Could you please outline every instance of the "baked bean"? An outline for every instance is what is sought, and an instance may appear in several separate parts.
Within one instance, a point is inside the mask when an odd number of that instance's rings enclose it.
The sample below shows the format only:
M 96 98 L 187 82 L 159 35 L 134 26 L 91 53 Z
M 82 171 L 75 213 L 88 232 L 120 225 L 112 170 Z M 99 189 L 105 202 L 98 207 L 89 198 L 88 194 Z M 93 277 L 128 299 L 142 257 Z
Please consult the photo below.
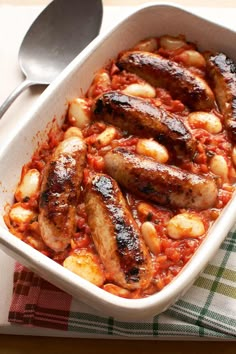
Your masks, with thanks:
M 36 169 L 29 169 L 24 175 L 20 183 L 17 188 L 15 193 L 15 197 L 17 201 L 22 201 L 26 199 L 26 198 L 30 198 L 35 195 L 39 192 L 40 184 L 40 174 L 38 170 Z
M 74 136 L 76 137 L 83 138 L 83 137 L 82 133 L 80 129 L 76 127 L 71 127 L 67 129 L 64 135 L 64 139 L 71 138 L 69 137 L 74 137 Z
M 189 114 L 188 119 L 189 124 L 191 128 L 195 129 L 200 128 L 204 129 L 210 133 L 212 134 L 216 134 L 221 132 L 222 130 L 222 125 L 221 121 L 219 117 L 212 113 L 210 113 L 198 111 L 199 112 L 193 112 Z
M 76 98 L 70 103 L 68 111 L 68 119 L 71 125 L 82 129 L 89 125 L 90 121 L 91 121 L 90 116 L 90 108 L 87 101 L 84 99 L 80 98 Z
M 155 141 L 151 139 L 139 139 L 137 144 L 136 147 L 136 152 L 141 155 L 144 155 L 152 158 L 161 163 L 165 163 L 168 161 L 169 157 L 168 151 L 167 151 L 166 147 Z
M 154 88 L 150 85 L 146 83 L 135 83 L 128 86 L 123 90 L 122 91 L 123 93 L 131 96 L 135 96 L 145 98 L 153 98 L 156 96 L 156 92 Z
M 95 74 L 94 79 L 91 86 L 90 87 L 87 94 L 89 98 L 90 97 L 95 98 L 100 94 L 105 91 L 110 89 L 111 86 L 111 82 L 109 74 L 105 71 L 102 70 Z
M 65 259 L 63 263 L 63 266 L 71 271 L 76 274 L 96 285 L 98 286 L 102 286 L 104 282 L 104 275 L 102 270 L 100 266 L 96 261 L 95 255 L 90 252 L 83 250 L 77 253 L 74 253 Z
M 153 52 L 157 50 L 158 49 L 157 40 L 154 38 L 149 38 L 139 42 L 134 48 L 135 50 L 144 51 Z
M 170 237 L 174 239 L 196 238 L 200 237 L 201 236 L 205 233 L 205 228 L 203 223 L 200 217 L 196 215 L 188 213 L 181 213 L 183 214 L 178 214 L 174 216 L 174 217 L 170 219 L 167 225 L 167 232 Z
M 163 35 L 165 36 L 160 37 L 160 46 L 165 49 L 170 50 L 175 50 L 180 48 L 186 45 L 186 42 L 182 39 L 179 37 L 175 37 L 167 35 Z
M 144 239 L 151 252 L 156 255 L 157 255 L 160 253 L 161 241 L 158 235 L 154 225 L 152 222 L 146 221 L 141 226 L 141 231 Z
M 103 289 L 112 294 L 118 296 L 126 298 L 129 298 L 131 293 L 128 290 L 111 283 L 108 283 L 103 286 Z
M 234 146 L 232 150 L 232 160 L 235 167 L 236 165 L 236 146 Z
M 112 126 L 108 126 L 103 132 L 98 135 L 95 142 L 96 146 L 101 147 L 108 145 L 113 141 L 117 134 L 117 130 Z
M 226 181 L 228 178 L 228 172 L 229 172 L 227 163 L 224 157 L 220 155 L 216 155 L 212 157 L 210 161 L 210 168 L 213 173 L 218 176 L 222 178 L 223 181 Z
M 26 241 L 27 239 L 27 243 L 31 245 L 34 248 L 40 251 L 44 250 L 45 249 L 45 245 L 42 239 L 31 236 L 27 236 Z
M 12 207 L 10 211 L 9 216 L 11 221 L 17 224 L 27 223 L 30 222 L 35 219 L 37 215 L 32 210 L 25 208 L 20 204 L 22 203 L 15 203 Z
M 178 59 L 180 59 L 183 64 L 188 67 L 192 66 L 195 67 L 200 68 L 200 69 L 205 67 L 206 66 L 206 62 L 205 59 L 202 54 L 195 50 L 184 50 L 179 56 L 178 54 Z

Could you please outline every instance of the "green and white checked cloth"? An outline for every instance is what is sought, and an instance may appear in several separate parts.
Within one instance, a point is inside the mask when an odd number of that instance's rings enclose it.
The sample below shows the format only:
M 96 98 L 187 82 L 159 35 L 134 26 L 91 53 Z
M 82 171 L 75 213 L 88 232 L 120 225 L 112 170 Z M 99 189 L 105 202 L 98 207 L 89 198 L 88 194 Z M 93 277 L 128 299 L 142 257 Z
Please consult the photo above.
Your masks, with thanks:
M 77 332 L 79 336 L 89 335 L 94 336 L 108 337 L 145 338 L 159 337 L 164 338 L 174 337 L 181 338 L 189 338 L 204 337 L 208 339 L 236 339 L 236 226 L 229 234 L 213 259 L 202 274 L 188 292 L 174 305 L 164 313 L 148 320 L 136 322 L 120 321 L 97 312 L 84 304 L 74 300 L 68 295 L 17 263 L 15 273 L 13 297 L 9 314 L 9 322 L 30 326 L 58 329 L 66 331 Z

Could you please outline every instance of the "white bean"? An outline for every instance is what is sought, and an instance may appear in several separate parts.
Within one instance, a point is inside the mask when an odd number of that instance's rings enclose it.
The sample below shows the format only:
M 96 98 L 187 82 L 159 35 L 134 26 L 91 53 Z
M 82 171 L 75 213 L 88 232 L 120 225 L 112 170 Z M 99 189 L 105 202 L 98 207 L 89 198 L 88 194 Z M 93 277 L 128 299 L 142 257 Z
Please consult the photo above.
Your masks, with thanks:
M 38 250 L 44 250 L 46 246 L 45 245 L 42 239 L 31 236 L 27 236 L 27 243 L 29 244 L 34 248 Z
M 109 127 L 108 127 L 101 133 L 97 136 L 95 144 L 98 146 L 104 146 L 108 145 L 113 141 L 116 136 L 117 132 L 115 128 L 111 126 Z
M 96 285 L 100 287 L 101 286 L 103 285 L 104 281 L 104 275 L 101 267 L 97 261 L 96 263 L 95 255 L 94 255 L 90 252 L 84 250 L 77 253 L 74 253 L 65 259 L 63 263 L 63 266 L 71 271 L 76 274 Z
M 236 165 L 236 146 L 234 146 L 232 150 L 232 160 L 235 167 Z
M 168 36 L 170 35 L 165 35 L 160 38 L 160 46 L 165 49 L 169 50 L 173 50 L 178 49 L 186 45 L 186 42 L 182 39 L 178 37 Z
M 196 215 L 188 213 L 181 213 L 183 214 L 178 214 L 174 216 L 174 217 L 170 219 L 167 225 L 167 232 L 170 237 L 174 239 L 196 238 L 200 237 L 201 236 L 205 233 L 205 228 L 203 223 L 200 217 Z
M 143 219 L 147 220 L 151 220 L 156 211 L 154 207 L 151 205 L 147 203 L 143 202 L 139 202 L 137 206 L 138 215 Z
M 165 163 L 168 161 L 169 157 L 168 151 L 167 150 L 164 146 L 153 140 L 149 139 L 139 139 L 137 144 L 136 147 L 136 152 L 141 155 L 145 155 L 146 156 L 151 157 L 157 161 L 161 163 Z
M 82 133 L 80 129 L 76 127 L 69 127 L 66 131 L 64 135 L 64 139 L 70 138 L 73 137 L 83 138 L 83 137 Z
M 71 124 L 72 125 L 79 128 L 83 129 L 85 127 L 89 124 L 91 120 L 90 115 L 90 108 L 87 101 L 84 99 L 80 98 L 76 98 L 70 103 L 68 111 L 68 119 Z
M 158 49 L 157 40 L 154 38 L 150 38 L 143 40 L 138 43 L 137 44 L 134 48 L 135 50 L 144 51 L 153 52 L 157 50 Z
M 22 207 L 20 203 L 15 203 L 12 207 L 10 211 L 9 216 L 12 222 L 14 222 L 18 224 L 29 222 L 30 222 L 38 216 L 31 210 Z
M 141 226 L 141 232 L 146 243 L 150 250 L 153 254 L 158 255 L 160 252 L 161 242 L 154 225 L 152 225 L 154 224 L 146 220 Z
M 22 201 L 33 196 L 38 192 L 39 192 L 40 184 L 40 174 L 38 170 L 36 169 L 30 169 L 24 174 L 22 179 L 21 180 L 19 185 L 18 185 L 15 193 L 15 197 L 17 201 Z
M 133 83 L 135 84 L 131 84 L 128 86 L 123 90 L 122 91 L 124 94 L 138 97 L 147 98 L 153 98 L 156 96 L 156 92 L 154 88 L 150 85 L 146 83 Z
M 108 283 L 104 285 L 103 289 L 106 291 L 111 293 L 112 294 L 120 297 L 129 298 L 131 294 L 128 290 L 111 283 Z
M 106 71 L 100 71 L 95 74 L 92 84 L 89 89 L 88 92 L 88 97 L 96 98 L 94 97 L 96 97 L 103 92 L 110 89 L 111 85 L 111 81 L 109 75 Z
M 228 167 L 227 162 L 223 156 L 221 155 L 215 155 L 211 158 L 210 163 L 210 168 L 213 173 L 218 176 L 222 178 L 223 181 L 226 181 L 228 178 L 228 174 L 229 170 Z
M 179 56 L 178 54 L 178 58 L 180 58 L 184 65 L 189 67 L 192 66 L 199 68 L 203 68 L 206 66 L 206 62 L 205 59 L 202 54 L 195 50 L 185 50 L 187 51 L 183 51 Z
M 212 134 L 217 134 L 221 132 L 222 130 L 222 125 L 221 121 L 219 117 L 212 113 L 210 113 L 198 111 L 199 112 L 193 112 L 189 114 L 188 119 L 189 124 L 191 128 L 202 128 Z

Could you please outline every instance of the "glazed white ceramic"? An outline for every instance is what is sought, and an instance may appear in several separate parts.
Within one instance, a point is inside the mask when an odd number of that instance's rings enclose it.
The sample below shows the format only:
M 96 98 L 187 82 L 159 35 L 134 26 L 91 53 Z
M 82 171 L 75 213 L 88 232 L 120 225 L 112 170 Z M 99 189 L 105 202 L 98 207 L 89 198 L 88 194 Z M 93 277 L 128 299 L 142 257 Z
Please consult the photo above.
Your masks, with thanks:
M 199 17 L 179 7 L 170 5 L 150 4 L 139 8 L 131 15 L 117 25 L 107 33 L 95 39 L 62 73 L 44 92 L 34 107 L 16 127 L 1 137 L 0 156 L 0 247 L 7 253 L 47 280 L 71 294 L 76 298 L 103 312 L 108 315 L 124 320 L 141 320 L 164 311 L 180 297 L 190 287 L 213 256 L 236 220 L 236 199 L 233 198 L 209 232 L 205 240 L 191 260 L 179 275 L 167 286 L 160 292 L 144 299 L 131 300 L 117 297 L 97 287 L 69 271 L 40 253 L 9 233 L 3 219 L 6 204 L 12 203 L 14 190 L 19 179 L 23 164 L 29 161 L 36 147 L 47 138 L 47 133 L 54 117 L 60 125 L 66 112 L 68 100 L 79 95 L 87 90 L 96 71 L 122 50 L 130 48 L 141 39 L 152 36 L 158 36 L 162 34 L 169 34 L 173 35 L 184 34 L 188 40 L 196 42 L 200 49 L 218 50 L 227 53 L 232 59 L 236 60 L 236 33 Z

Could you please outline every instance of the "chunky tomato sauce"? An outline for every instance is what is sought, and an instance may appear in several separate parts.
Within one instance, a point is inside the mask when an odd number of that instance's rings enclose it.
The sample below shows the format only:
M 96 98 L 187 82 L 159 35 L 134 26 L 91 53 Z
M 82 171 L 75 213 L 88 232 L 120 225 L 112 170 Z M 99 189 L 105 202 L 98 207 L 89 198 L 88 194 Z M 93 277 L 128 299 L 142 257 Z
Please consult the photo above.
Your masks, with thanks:
M 37 170 L 39 174 L 39 185 L 30 196 L 26 196 L 22 193 L 16 192 L 15 202 L 8 210 L 5 217 L 6 222 L 11 232 L 19 238 L 55 261 L 63 265 L 65 260 L 71 255 L 84 254 L 88 251 L 94 255 L 93 262 L 97 263 L 102 280 L 98 286 L 117 295 L 130 298 L 138 298 L 148 296 L 159 291 L 169 283 L 178 274 L 191 258 L 205 237 L 211 225 L 217 218 L 221 211 L 231 198 L 234 190 L 233 184 L 235 180 L 235 159 L 233 145 L 228 136 L 224 126 L 223 118 L 216 105 L 213 110 L 206 112 L 213 116 L 212 123 L 200 115 L 190 119 L 190 109 L 179 100 L 173 99 L 168 90 L 150 85 L 143 92 L 143 85 L 147 83 L 137 75 L 118 68 L 114 59 L 97 73 L 89 89 L 82 99 L 84 104 L 81 118 L 77 108 L 81 104 L 75 101 L 70 103 L 67 116 L 62 127 L 53 128 L 48 135 L 47 141 L 34 152 L 31 161 L 23 167 L 21 179 L 18 188 L 24 183 L 24 177 L 29 170 Z M 97 121 L 93 119 L 92 110 L 94 102 L 99 95 L 110 90 L 124 91 L 141 98 L 178 116 L 182 121 L 186 123 L 197 142 L 196 150 L 193 156 L 174 152 L 170 147 L 165 146 L 167 157 L 166 164 L 177 166 L 186 171 L 201 175 L 210 175 L 215 178 L 218 189 L 218 196 L 216 204 L 212 208 L 205 210 L 173 208 L 168 205 L 162 206 L 152 202 L 147 199 L 143 200 L 121 187 L 124 196 L 136 222 L 141 230 L 146 228 L 145 241 L 151 255 L 153 267 L 153 278 L 150 285 L 145 289 L 137 289 L 132 291 L 123 289 L 112 281 L 112 274 L 108 273 L 103 265 L 95 248 L 88 223 L 83 196 L 83 187 L 92 171 L 105 173 L 104 164 L 104 157 L 106 153 L 116 147 L 121 147 L 138 154 L 150 153 L 149 147 L 138 149 L 137 145 L 143 137 L 135 136 L 119 128 L 114 125 L 110 137 L 100 135 L 112 126 L 101 120 Z M 77 207 L 76 224 L 76 230 L 68 247 L 59 253 L 52 250 L 42 239 L 38 222 L 40 185 L 44 168 L 49 161 L 55 148 L 64 138 L 65 132 L 72 126 L 78 128 L 87 145 L 87 157 L 83 177 L 82 190 Z M 164 57 L 180 63 L 196 74 L 205 79 L 206 75 L 203 55 L 198 52 L 195 45 L 187 42 L 181 36 L 172 38 L 170 49 L 163 38 L 153 38 L 140 42 L 135 48 L 151 48 L 150 53 L 158 53 Z M 184 223 L 189 221 L 188 216 L 197 222 L 190 227 L 196 227 L 197 231 L 191 231 Z M 32 212 L 29 217 L 22 216 L 22 209 Z M 174 221 L 175 215 L 183 215 L 180 223 Z M 76 266 L 69 269 L 82 276 L 84 272 L 76 271 Z M 158 160 L 162 152 L 150 156 Z M 21 208 L 18 215 L 15 211 L 16 206 Z M 189 59 L 189 52 L 192 57 L 192 63 Z M 141 85 L 135 88 L 133 84 Z M 176 49 L 173 44 L 176 40 Z

